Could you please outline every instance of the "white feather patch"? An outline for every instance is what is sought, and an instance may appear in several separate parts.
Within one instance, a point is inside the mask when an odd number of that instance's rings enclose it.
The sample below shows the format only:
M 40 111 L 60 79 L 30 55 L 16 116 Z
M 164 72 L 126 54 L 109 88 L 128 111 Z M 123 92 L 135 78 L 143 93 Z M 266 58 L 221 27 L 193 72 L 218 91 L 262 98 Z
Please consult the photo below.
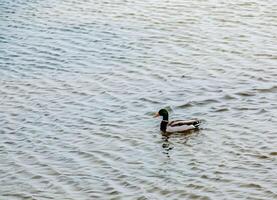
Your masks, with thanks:
M 195 129 L 195 126 L 191 125 L 183 125 L 181 126 L 172 126 L 174 127 L 170 126 L 167 126 L 166 132 L 180 132 L 190 130 Z

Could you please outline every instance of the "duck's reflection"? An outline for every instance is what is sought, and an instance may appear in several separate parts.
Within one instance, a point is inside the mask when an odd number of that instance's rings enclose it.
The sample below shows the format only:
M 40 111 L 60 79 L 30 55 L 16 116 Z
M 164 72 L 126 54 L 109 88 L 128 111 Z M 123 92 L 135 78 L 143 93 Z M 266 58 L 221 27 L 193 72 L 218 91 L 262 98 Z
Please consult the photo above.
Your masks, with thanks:
M 191 130 L 189 131 L 188 131 L 180 133 L 162 133 L 162 140 L 163 140 L 162 144 L 162 148 L 164 149 L 163 153 L 170 157 L 169 154 L 172 149 L 174 149 L 174 143 L 170 141 L 170 138 L 175 139 L 177 139 L 178 143 L 182 143 L 182 144 L 186 145 L 190 139 L 191 138 L 199 134 L 199 130 Z
M 162 146 L 163 150 L 164 149 L 163 153 L 167 155 L 167 157 L 171 157 L 169 155 L 169 151 L 173 149 L 173 147 L 174 149 L 173 144 L 172 145 L 169 141 L 169 136 L 167 136 L 163 135 L 162 138 L 163 141 Z

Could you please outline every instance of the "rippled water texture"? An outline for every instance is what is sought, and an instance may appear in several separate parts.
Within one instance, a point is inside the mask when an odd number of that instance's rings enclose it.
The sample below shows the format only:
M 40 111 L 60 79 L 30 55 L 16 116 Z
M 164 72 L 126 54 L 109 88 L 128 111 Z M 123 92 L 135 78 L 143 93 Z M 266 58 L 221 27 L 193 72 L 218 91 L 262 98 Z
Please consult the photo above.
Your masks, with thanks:
M 6 200 L 37 199 L 83 200 L 94 199 L 137 199 L 141 200 L 180 199 L 220 200 L 225 199 L 270 200 L 277 199 L 277 23 L 277 0 L 235 0 L 231 1 L 215 0 L 155 0 L 151 1 L 125 0 L 96 1 L 90 0 L 0 0 L 0 195 L 0 199 Z M 151 118 L 155 111 L 165 107 L 169 110 L 171 119 L 199 118 L 203 121 L 201 130 L 186 134 L 173 134 L 166 140 L 159 131 L 160 120 Z

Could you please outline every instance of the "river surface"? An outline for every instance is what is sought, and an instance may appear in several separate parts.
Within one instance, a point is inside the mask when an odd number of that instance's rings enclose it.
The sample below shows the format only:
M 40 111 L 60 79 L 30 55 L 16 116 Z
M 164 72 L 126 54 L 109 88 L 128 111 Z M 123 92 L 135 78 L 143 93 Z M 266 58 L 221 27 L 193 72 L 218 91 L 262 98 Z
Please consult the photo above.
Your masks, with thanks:
M 181 199 L 226 200 L 242 199 L 247 200 L 277 200 L 277 0 L 238 0 L 230 1 L 216 0 L 109 0 L 105 1 L 87 0 L 0 0 L 0 200 L 81 200 L 100 199 L 177 200 Z M 151 118 L 160 108 L 168 108 L 171 119 L 200 118 L 202 122 L 200 130 L 182 134 L 175 134 L 165 137 L 159 131 L 160 119 Z

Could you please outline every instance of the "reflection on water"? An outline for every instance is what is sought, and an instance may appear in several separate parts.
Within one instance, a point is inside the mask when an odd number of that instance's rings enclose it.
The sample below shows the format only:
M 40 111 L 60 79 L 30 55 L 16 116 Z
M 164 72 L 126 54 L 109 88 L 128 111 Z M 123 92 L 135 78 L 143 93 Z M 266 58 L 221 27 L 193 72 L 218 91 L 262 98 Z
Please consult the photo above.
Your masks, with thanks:
M 198 129 L 196 130 L 191 130 L 183 132 L 177 133 L 162 133 L 161 131 L 162 137 L 162 141 L 163 139 L 162 146 L 164 149 L 163 153 L 170 157 L 170 152 L 174 147 L 174 143 L 176 142 L 171 142 L 171 140 L 178 140 L 178 144 L 180 144 L 187 145 L 189 148 L 189 139 L 195 137 L 197 137 L 200 132 L 200 130 Z
M 277 199 L 276 153 L 277 107 L 277 76 L 276 61 L 277 3 L 272 0 L 256 1 L 178 1 L 96 1 L 74 0 L 58 1 L 49 0 L 41 1 L 1 0 L 0 6 L 0 199 L 208 199 Z M 152 118 L 152 114 L 162 108 L 168 109 L 173 119 L 199 118 L 204 122 L 199 131 L 183 134 L 162 135 L 159 130 L 159 121 Z

